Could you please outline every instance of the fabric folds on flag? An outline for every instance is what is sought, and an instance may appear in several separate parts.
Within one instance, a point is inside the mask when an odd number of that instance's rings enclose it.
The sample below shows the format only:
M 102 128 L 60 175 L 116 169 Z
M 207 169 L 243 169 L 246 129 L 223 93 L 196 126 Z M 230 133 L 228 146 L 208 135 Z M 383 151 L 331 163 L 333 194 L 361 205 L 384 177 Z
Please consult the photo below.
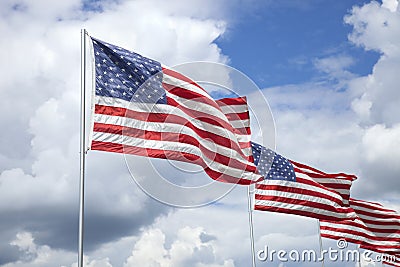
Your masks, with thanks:
M 350 207 L 357 213 L 357 219 L 350 221 L 346 221 L 334 222 L 321 220 L 320 223 L 321 236 L 326 238 L 335 239 L 345 238 L 348 241 L 353 243 L 360 244 L 360 247 L 366 249 L 380 253 L 396 254 L 400 254 L 400 215 L 393 210 L 384 207 L 378 203 L 359 200 L 354 199 L 350 199 Z
M 327 173 L 301 163 L 296 162 L 292 160 L 289 160 L 295 168 L 298 173 L 301 173 L 313 179 L 314 181 L 331 190 L 333 190 L 340 194 L 343 199 L 344 205 L 348 206 L 350 197 L 350 189 L 353 181 L 354 181 L 358 178 L 354 175 L 343 173 Z
M 91 150 L 97 150 L 129 154 L 158 158 L 165 158 L 187 162 L 202 166 L 207 174 L 213 179 L 224 182 L 248 185 L 262 179 L 254 164 L 242 149 L 250 139 L 250 132 L 248 127 L 234 127 L 231 121 L 237 121 L 246 111 L 241 112 L 244 104 L 238 104 L 239 110 L 234 116 L 234 110 L 228 113 L 229 108 L 224 107 L 224 99 L 217 103 L 203 88 L 187 77 L 164 66 L 158 62 L 114 45 L 92 38 L 95 61 L 95 81 L 93 127 Z
M 345 201 L 339 193 L 322 185 L 318 181 L 326 178 L 323 172 L 317 170 L 302 164 L 297 164 L 287 159 L 271 150 L 252 142 L 252 150 L 255 163 L 259 171 L 265 178 L 263 181 L 259 182 L 255 185 L 255 193 L 254 210 L 267 211 L 299 215 L 319 219 L 327 219 L 335 221 L 355 218 L 356 216 L 353 210 L 345 205 Z M 332 178 L 330 174 L 328 177 Z
M 252 154 L 251 141 L 250 118 L 246 97 L 239 97 L 235 98 L 224 98 L 215 101 L 219 106 L 231 124 L 234 129 L 234 132 L 237 138 L 242 151 L 247 158 L 250 162 L 254 162 Z

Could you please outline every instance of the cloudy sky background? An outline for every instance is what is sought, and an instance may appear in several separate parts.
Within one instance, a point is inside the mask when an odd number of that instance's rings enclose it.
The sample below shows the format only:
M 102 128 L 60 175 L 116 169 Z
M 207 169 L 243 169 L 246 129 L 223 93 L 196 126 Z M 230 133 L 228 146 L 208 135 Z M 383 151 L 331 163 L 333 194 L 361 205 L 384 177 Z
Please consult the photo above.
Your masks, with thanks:
M 2 54 L 0 87 L 2 136 L 0 143 L 0 265 L 9 267 L 20 266 L 76 266 L 77 251 L 79 166 L 80 28 L 86 28 L 93 36 L 138 52 L 170 66 L 198 60 L 229 64 L 248 75 L 262 90 L 271 108 L 276 124 L 276 149 L 283 155 L 326 171 L 355 173 L 359 178 L 352 187 L 352 197 L 368 200 L 375 200 L 400 211 L 400 100 L 399 81 L 400 59 L 400 8 L 397 0 L 363 1 L 257 1 L 156 1 L 2 0 L 0 4 L 0 43 Z M 176 209 L 162 204 L 145 195 L 133 181 L 122 155 L 90 151 L 87 157 L 85 251 L 87 266 L 174 266 L 217 267 L 250 266 L 246 188 L 238 187 L 217 203 L 198 209 Z M 286 215 L 254 212 L 256 251 L 268 245 L 270 249 L 318 249 L 317 224 L 315 220 Z M 146 177 L 151 172 L 138 166 L 149 163 L 147 158 L 134 157 L 138 168 L 131 170 L 133 177 Z M 260 262 L 258 266 L 319 266 L 320 263 L 282 263 Z M 261 104 L 249 89 L 249 105 L 254 108 Z M 324 266 L 355 266 L 355 263 L 339 263 L 327 262 Z M 330 240 L 324 240 L 324 246 L 335 246 Z M 174 171 L 173 175 L 185 177 L 182 173 Z M 166 166 L 155 159 L 156 166 Z

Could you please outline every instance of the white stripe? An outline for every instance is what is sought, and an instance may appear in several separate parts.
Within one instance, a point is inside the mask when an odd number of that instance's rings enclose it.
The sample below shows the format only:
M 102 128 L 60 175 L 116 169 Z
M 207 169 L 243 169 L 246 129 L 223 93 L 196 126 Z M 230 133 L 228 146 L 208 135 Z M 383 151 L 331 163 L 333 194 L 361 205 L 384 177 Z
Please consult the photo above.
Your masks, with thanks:
M 283 191 L 273 190 L 268 190 L 268 193 L 266 193 L 260 192 L 256 190 L 256 194 L 261 195 L 268 196 L 281 197 L 294 199 L 299 200 L 303 200 L 309 202 L 310 204 L 313 203 L 326 204 L 337 208 L 341 208 L 343 207 L 339 205 L 333 201 L 330 200 L 325 198 L 316 196 L 301 194 Z M 256 202 L 258 201 L 257 199 Z
M 142 148 L 149 148 L 181 152 L 183 151 L 189 153 L 200 156 L 208 167 L 216 172 L 225 174 L 242 179 L 251 180 L 258 179 L 258 175 L 254 173 L 235 168 L 222 164 L 203 156 L 201 152 L 197 147 L 181 143 L 175 142 L 162 141 L 152 140 L 145 140 L 131 137 L 99 132 L 94 132 L 94 140 L 104 142 L 111 142 L 117 144 L 125 145 L 134 146 Z
M 319 178 L 312 178 L 322 184 L 337 184 L 344 185 L 342 184 L 348 185 L 352 185 L 352 182 L 348 180 L 340 179 L 326 178 L 323 177 Z
M 95 104 L 107 106 L 111 106 L 121 108 L 128 108 L 130 102 L 119 98 L 108 97 L 104 96 L 100 96 L 96 95 L 95 98 Z
M 321 188 L 317 186 L 311 186 L 313 187 L 309 189 L 312 190 L 318 190 L 318 192 L 324 193 L 336 198 L 341 201 L 344 201 L 341 195 L 334 190 L 330 189 L 331 188 L 323 189 L 327 187 L 324 187 L 323 185 L 319 185 L 323 187 L 324 188 Z M 314 180 L 308 176 L 301 173 L 295 172 L 297 178 L 300 178 L 308 180 L 314 182 Z M 309 185 L 298 182 L 304 187 L 309 187 Z M 312 189 L 315 188 L 317 189 Z
M 207 92 L 195 85 L 191 84 L 187 82 L 174 77 L 166 74 L 163 71 L 163 78 L 162 82 L 167 84 L 181 88 L 189 91 L 194 92 L 203 96 L 215 102 Z
M 133 111 L 138 112 L 144 112 L 142 113 L 150 112 L 154 114 L 169 114 L 178 116 L 183 118 L 191 122 L 200 129 L 222 137 L 230 139 L 232 143 L 238 144 L 237 135 L 225 128 L 204 122 L 195 119 L 184 112 L 178 108 L 172 106 L 161 104 L 150 104 L 146 103 L 132 104 L 128 107 L 124 105 L 128 102 L 127 101 L 118 101 L 117 107 L 128 108 Z M 98 101 L 96 102 L 101 105 L 106 104 L 109 100 L 109 98 L 100 97 L 96 97 Z M 250 137 L 247 135 L 240 135 L 240 139 L 246 141 Z M 157 128 L 160 128 L 160 123 L 157 123 Z M 123 125 L 129 126 L 131 124 L 127 123 Z M 226 124 L 229 124 L 228 120 Z M 105 116 L 104 114 L 100 116 Z M 122 125 L 121 123 L 117 125 Z M 253 164 L 249 162 L 249 164 Z
M 177 102 L 182 106 L 190 110 L 198 111 L 200 112 L 209 114 L 219 118 L 226 122 L 229 125 L 229 121 L 225 114 L 219 109 L 216 108 L 208 104 L 204 103 L 194 100 L 187 99 L 168 93 L 167 92 L 167 96 L 173 99 Z
M 371 229 L 365 229 L 361 227 L 362 226 L 369 228 L 371 228 L 369 226 L 365 224 L 361 221 L 357 219 L 356 220 L 352 222 L 360 225 L 360 226 L 356 226 L 344 224 L 339 222 L 337 223 L 331 223 L 323 221 L 320 222 L 321 226 L 325 226 L 335 228 L 341 229 L 352 230 L 359 232 L 362 232 L 369 235 L 369 236 L 373 237 L 373 236 L 390 238 L 399 239 L 400 237 L 400 233 L 396 233 L 395 229 L 393 234 L 389 234 L 391 233 L 382 233 L 370 230 Z M 382 229 L 393 229 L 391 228 L 379 228 Z M 398 242 L 399 247 L 400 246 L 400 242 Z
M 342 232 L 338 232 L 325 229 L 321 229 L 321 234 L 325 234 L 332 235 L 336 236 L 340 238 L 346 237 L 358 240 L 369 243 L 370 245 L 374 245 L 378 247 L 381 246 L 392 246 L 394 250 L 395 249 L 399 250 L 400 252 L 400 248 L 395 248 L 395 246 L 399 246 L 399 242 L 393 241 L 383 241 L 373 240 L 373 239 L 355 235 L 350 233 Z M 362 233 L 367 234 L 369 234 L 364 231 L 356 231 Z M 353 228 L 349 228 L 350 231 Z
M 393 216 L 393 219 L 396 219 L 400 221 L 400 215 L 398 215 L 395 211 L 389 210 L 383 211 L 385 210 L 380 210 L 384 207 L 378 207 L 375 209 L 367 208 L 360 206 L 354 205 L 354 203 L 351 203 L 351 207 L 352 206 L 354 210 L 368 212 L 373 214 L 377 214 L 378 217 L 380 215 Z M 362 216 L 364 216 L 363 214 Z
M 94 116 L 94 120 L 96 123 L 100 123 L 116 125 L 129 127 L 135 129 L 151 131 L 168 134 L 168 133 L 185 134 L 193 137 L 206 148 L 210 151 L 223 155 L 230 158 L 234 158 L 238 161 L 242 162 L 243 164 L 250 165 L 248 160 L 246 159 L 235 150 L 215 143 L 207 139 L 202 138 L 192 129 L 180 124 L 170 123 L 163 123 L 160 127 L 160 123 L 154 122 L 147 122 L 124 117 L 112 116 L 108 115 L 96 114 Z M 127 138 L 142 139 L 144 138 L 137 138 L 126 136 Z M 93 139 L 99 141 L 101 140 Z M 178 140 L 175 142 L 179 142 Z
M 370 220 L 374 221 L 385 222 L 389 224 L 391 223 L 393 224 L 395 222 L 400 223 L 400 220 L 396 218 L 381 218 L 373 216 L 366 215 L 362 214 L 358 214 L 358 216 L 362 219 Z M 351 204 L 350 206 L 358 213 L 358 212 Z M 385 213 L 381 213 L 382 216 Z M 397 227 L 399 227 L 398 225 Z
M 261 200 L 256 200 L 256 201 L 255 205 L 269 207 L 273 207 L 282 208 L 290 210 L 294 210 L 305 211 L 313 213 L 320 215 L 322 215 L 339 218 L 350 218 L 352 215 L 352 213 L 345 213 L 328 211 L 323 209 L 315 208 L 310 207 L 296 204 L 293 204 L 280 202 Z
M 301 183 L 299 182 L 294 182 L 282 180 L 278 180 L 266 179 L 256 184 L 256 186 L 255 192 L 261 195 L 267 195 L 271 194 L 272 190 L 264 190 L 260 188 L 257 187 L 258 185 L 277 186 L 283 186 L 289 188 L 287 189 L 294 188 L 308 190 L 315 192 L 316 192 L 330 196 L 342 202 L 342 198 L 337 194 L 328 190 L 324 190 L 324 189 L 319 187 Z
M 239 113 L 243 113 L 248 111 L 248 109 L 247 105 L 228 105 L 224 103 L 220 102 L 217 101 L 217 105 L 218 103 L 221 109 L 224 114 Z
M 248 127 L 249 123 L 249 120 L 229 120 L 229 121 L 234 128 L 236 129 L 240 129 Z

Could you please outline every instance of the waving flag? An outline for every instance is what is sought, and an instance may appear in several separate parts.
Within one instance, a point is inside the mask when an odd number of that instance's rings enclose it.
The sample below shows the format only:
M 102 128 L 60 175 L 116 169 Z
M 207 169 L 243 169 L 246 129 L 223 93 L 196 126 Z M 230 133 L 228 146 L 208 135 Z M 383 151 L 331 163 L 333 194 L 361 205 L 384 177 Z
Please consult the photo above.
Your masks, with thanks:
M 95 58 L 96 77 L 94 101 L 93 130 L 91 149 L 159 158 L 165 158 L 193 163 L 202 166 L 207 174 L 213 179 L 227 183 L 249 184 L 263 179 L 257 172 L 254 164 L 242 150 L 245 139 L 238 137 L 244 133 L 237 130 L 219 106 L 202 87 L 183 75 L 163 66 L 159 62 L 110 44 L 92 38 Z
M 252 150 L 255 163 L 259 171 L 265 178 L 263 181 L 259 182 L 255 185 L 255 193 L 254 210 L 267 211 L 299 215 L 319 219 L 340 220 L 356 218 L 354 211 L 350 208 L 345 206 L 345 202 L 339 193 L 320 184 L 316 179 L 325 179 L 324 173 L 297 163 L 293 162 L 258 144 L 252 142 Z
M 334 173 L 332 174 L 323 172 L 312 167 L 290 160 L 290 161 L 296 168 L 297 172 L 301 173 L 311 178 L 316 182 L 322 185 L 331 190 L 333 190 L 340 194 L 343 199 L 344 205 L 348 206 L 350 197 L 350 189 L 353 181 L 354 181 L 358 178 L 354 175 L 342 173 Z
M 344 238 L 348 241 L 353 243 L 360 244 L 361 248 L 367 249 L 381 253 L 396 254 L 400 254 L 400 215 L 393 210 L 385 208 L 381 204 L 377 203 L 353 199 L 350 199 L 350 206 L 356 213 L 358 217 L 352 221 L 342 221 L 338 222 L 326 221 L 320 221 L 321 236 L 326 238 L 337 239 Z
M 242 151 L 249 161 L 253 162 L 253 159 L 251 146 L 251 142 L 250 117 L 246 97 L 238 97 L 236 98 L 225 98 L 217 100 L 216 101 L 234 129 L 234 132 L 237 138 Z

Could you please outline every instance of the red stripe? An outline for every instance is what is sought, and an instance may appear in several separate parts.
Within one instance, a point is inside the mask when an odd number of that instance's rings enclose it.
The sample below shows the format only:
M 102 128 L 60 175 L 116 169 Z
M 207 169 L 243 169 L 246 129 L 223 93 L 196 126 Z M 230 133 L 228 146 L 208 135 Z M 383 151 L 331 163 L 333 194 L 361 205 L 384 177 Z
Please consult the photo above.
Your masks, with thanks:
M 335 221 L 336 220 L 343 220 L 341 219 L 343 218 L 326 215 L 316 213 L 308 211 L 300 210 L 288 209 L 280 207 L 274 207 L 259 205 L 255 205 L 254 208 L 255 210 L 266 211 L 281 213 L 290 214 L 320 219 L 327 220 Z M 340 216 L 343 213 L 339 213 Z
M 247 101 L 246 97 L 237 97 L 235 98 L 225 98 L 217 100 L 215 101 L 217 102 L 219 106 L 224 106 L 241 105 L 247 105 Z
M 368 231 L 369 232 L 371 233 L 370 228 L 357 224 L 358 223 L 352 224 L 346 222 L 345 224 L 349 226 L 352 226 L 357 228 L 360 230 L 353 230 L 344 228 L 343 229 L 341 225 L 337 227 L 327 226 L 323 226 L 321 225 L 320 229 L 322 230 L 326 230 L 338 232 L 343 233 L 347 233 L 355 236 L 359 235 L 374 241 L 398 241 L 399 239 L 398 237 L 394 237 L 392 238 L 388 236 L 382 237 L 370 235 L 368 235 Z M 398 246 L 400 249 L 400 242 Z M 381 232 L 384 233 L 388 233 L 386 232 Z M 373 231 L 372 234 L 375 233 Z M 388 229 L 386 230 L 391 230 L 389 229 Z
M 191 91 L 187 89 L 178 87 L 174 85 L 171 85 L 163 83 L 164 88 L 167 92 L 183 99 L 190 100 L 209 105 L 217 109 L 221 109 L 220 108 L 216 103 L 216 102 L 211 99 L 206 97 L 203 95 L 193 91 Z
M 117 108 L 113 107 L 96 105 L 95 108 L 95 113 L 113 116 L 119 116 L 124 117 L 124 114 L 128 118 L 150 122 L 161 123 L 166 123 L 164 122 L 172 123 L 186 127 L 194 131 L 199 137 L 204 138 L 212 139 L 215 143 L 220 145 L 237 151 L 242 154 L 242 158 L 246 158 L 238 144 L 228 138 L 215 134 L 209 132 L 204 130 L 197 127 L 191 122 L 186 119 L 176 115 L 170 114 L 152 113 L 148 113 L 138 112 L 121 108 Z
M 316 208 L 324 210 L 331 212 L 346 213 L 352 212 L 352 210 L 348 208 L 342 207 L 337 207 L 337 208 L 333 206 L 328 204 L 324 204 L 303 199 L 299 199 L 287 197 L 259 194 L 255 193 L 255 199 L 258 200 L 271 201 L 281 203 L 282 205 L 289 204 L 293 204 L 300 205 L 306 208 Z M 279 191 L 281 190 L 277 189 L 275 190 Z M 308 194 L 303 194 L 306 195 L 310 195 Z M 315 199 L 317 200 L 317 196 Z
M 292 160 L 289 161 L 298 168 L 299 168 L 299 172 L 308 173 L 306 174 L 315 175 L 319 174 L 323 176 L 318 176 L 316 177 L 323 178 L 334 178 L 343 179 L 351 181 L 353 181 L 357 179 L 357 176 L 343 173 L 339 173 L 331 174 L 326 173 L 314 168 L 301 163 L 296 162 Z M 310 170 L 310 171 L 315 173 L 316 174 L 311 174 L 311 173 L 304 170 L 305 169 Z
M 398 223 L 400 226 L 400 215 L 389 214 L 373 212 L 374 211 L 368 211 L 360 210 L 354 207 L 355 211 L 360 215 L 362 216 L 359 217 L 363 218 L 363 216 L 362 215 L 370 217 L 373 217 L 379 219 L 388 219 L 393 220 L 393 223 Z M 352 206 L 354 205 L 349 204 Z
M 183 143 L 191 145 L 198 147 L 203 155 L 211 160 L 215 161 L 226 166 L 250 172 L 256 172 L 256 167 L 254 166 L 243 163 L 234 158 L 225 156 L 211 151 L 202 145 L 196 138 L 189 135 L 176 133 L 163 133 L 151 131 L 137 129 L 108 124 L 94 123 L 94 132 L 103 132 L 133 137 L 138 138 L 145 140 L 168 141 L 170 142 Z M 178 154 L 182 152 L 180 152 L 174 152 Z
M 356 208 L 357 206 L 372 210 L 373 211 L 374 211 L 378 210 L 384 212 L 392 213 L 396 213 L 396 211 L 394 210 L 388 209 L 383 207 L 381 204 L 372 202 L 369 203 L 365 201 L 361 201 L 351 198 L 350 200 L 350 204 Z M 369 204 L 371 203 L 375 205 L 373 205 Z
M 248 185 L 253 182 L 249 180 L 242 178 L 241 179 L 226 174 L 220 173 L 209 168 L 201 158 L 197 156 L 183 152 L 177 153 L 174 151 L 162 150 L 136 147 L 132 146 L 125 146 L 120 144 L 104 142 L 96 141 L 92 141 L 92 150 L 130 154 L 141 156 L 151 157 L 158 158 L 171 159 L 186 162 L 190 161 L 191 162 L 198 160 L 196 164 L 202 166 L 207 174 L 213 179 L 218 181 L 230 183 L 235 183 L 243 185 Z
M 326 222 L 334 225 L 325 226 L 321 226 L 321 234 L 324 235 L 324 230 L 329 230 L 337 232 L 340 237 L 345 233 L 351 235 L 364 237 L 361 243 L 362 247 L 375 251 L 385 251 L 394 249 L 400 252 L 400 237 L 390 237 L 390 235 L 400 234 L 400 221 L 399 216 L 392 210 L 384 208 L 381 204 L 358 200 L 350 199 L 350 205 L 359 216 L 362 223 L 343 221 L 343 224 L 352 226 L 358 228 L 354 230 L 345 229 L 342 225 L 331 222 Z M 378 243 L 385 241 L 393 241 L 397 242 L 397 245 L 388 245 L 384 243 Z M 379 226 L 388 226 L 388 229 L 380 229 Z M 370 240 L 377 241 L 373 245 Z M 361 210 L 360 207 L 367 209 L 367 211 Z M 377 235 L 387 234 L 387 236 L 379 236 Z M 367 219 L 366 216 L 371 217 Z
M 227 117 L 229 121 L 235 121 L 244 120 L 248 120 L 249 118 L 248 114 L 246 113 L 248 112 L 244 112 L 240 113 L 224 113 L 226 117 Z
M 326 187 L 333 189 L 339 190 L 341 189 L 346 190 L 350 190 L 351 186 L 350 184 L 335 183 L 327 182 L 322 182 L 324 181 L 321 182 L 319 183 Z
M 203 91 L 206 92 L 204 89 L 195 82 L 189 78 L 171 69 L 170 69 L 163 67 L 162 68 L 162 72 L 167 75 L 175 78 L 197 87 Z
M 321 237 L 328 238 L 336 240 L 345 238 L 344 239 L 349 242 L 362 245 L 361 246 L 361 248 L 363 248 L 378 252 L 387 252 L 387 250 L 390 250 L 394 252 L 399 253 L 396 251 L 400 251 L 398 247 L 397 246 L 385 245 L 369 245 L 364 242 L 366 241 L 361 240 L 348 236 L 343 236 L 343 234 L 338 235 L 334 235 L 328 234 L 324 232 L 321 232 Z M 354 235 L 355 238 L 358 235 Z

